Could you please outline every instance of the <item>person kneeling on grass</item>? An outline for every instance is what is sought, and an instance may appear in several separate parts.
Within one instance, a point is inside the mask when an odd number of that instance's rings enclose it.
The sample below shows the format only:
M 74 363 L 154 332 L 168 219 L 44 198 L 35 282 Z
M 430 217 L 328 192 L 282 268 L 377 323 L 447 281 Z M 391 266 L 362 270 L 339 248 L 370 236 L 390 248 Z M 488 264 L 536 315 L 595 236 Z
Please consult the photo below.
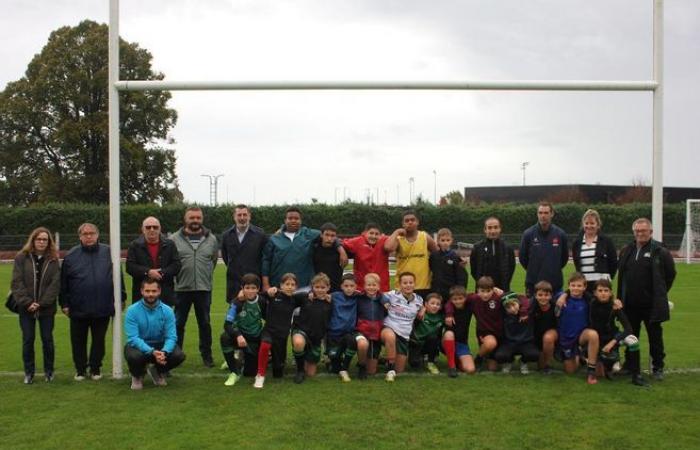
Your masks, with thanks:
M 148 372 L 156 386 L 163 386 L 167 385 L 164 374 L 181 364 L 185 359 L 185 355 L 177 345 L 177 337 L 175 316 L 172 309 L 160 300 L 161 288 L 158 281 L 148 278 L 142 281 L 140 291 L 143 298 L 129 307 L 126 313 L 124 326 L 127 342 L 124 349 L 124 354 L 132 377 L 131 390 L 139 390 L 143 388 L 143 378 L 148 368 Z
M 385 294 L 382 303 L 388 312 L 384 321 L 381 336 L 382 343 L 386 348 L 387 370 L 385 378 L 387 382 L 393 382 L 397 373 L 403 372 L 406 363 L 408 351 L 408 342 L 416 317 L 422 317 L 424 312 L 423 300 L 418 294 L 414 293 L 415 283 L 415 277 L 413 273 L 405 272 L 398 276 L 399 289 Z
M 384 296 L 380 291 L 381 278 L 377 273 L 367 273 L 364 278 L 365 294 L 357 298 L 357 320 L 356 329 L 358 333 L 356 336 L 358 365 L 358 378 L 362 380 L 366 379 L 368 374 L 373 376 L 376 372 L 381 348 L 380 337 L 384 319 L 387 312 L 381 302 Z
M 535 292 L 534 299 L 531 303 L 529 315 L 529 320 L 533 327 L 535 345 L 539 348 L 540 354 L 538 366 L 544 375 L 550 375 L 552 372 L 551 365 L 558 338 L 557 325 L 557 318 L 555 315 L 555 301 L 553 297 L 551 282 L 541 281 L 534 285 Z
M 261 282 L 257 275 L 249 273 L 241 277 L 242 288 L 235 300 L 231 302 L 224 324 L 224 331 L 221 335 L 220 340 L 223 356 L 230 373 L 224 384 L 231 387 L 237 382 L 241 375 L 248 376 L 255 376 L 257 368 L 260 339 L 263 326 L 262 319 L 265 315 L 267 304 L 267 299 L 259 294 Z M 241 366 L 241 358 L 235 358 L 235 351 L 242 351 L 242 368 Z
M 470 374 L 474 374 L 476 370 L 473 358 L 468 343 L 469 328 L 472 315 L 471 305 L 466 302 L 467 294 L 465 288 L 460 286 L 455 286 L 450 289 L 450 297 L 445 308 L 449 305 L 451 316 L 445 319 L 446 330 L 443 335 L 442 346 L 447 357 L 448 367 L 448 375 L 451 379 L 457 377 L 458 370 Z
M 494 354 L 496 361 L 502 365 L 502 371 L 506 373 L 510 372 L 510 368 L 515 355 L 520 355 L 520 370 L 521 374 L 525 375 L 529 373 L 527 363 L 537 361 L 540 353 L 534 342 L 532 324 L 529 320 L 528 314 L 529 308 L 529 299 L 525 296 L 520 296 L 512 292 L 502 295 L 502 304 L 505 312 L 503 329 L 504 329 L 502 342 Z
M 253 388 L 263 389 L 268 363 L 268 359 L 271 353 L 273 378 L 281 378 L 283 375 L 287 352 L 287 341 L 290 331 L 294 310 L 302 305 L 303 300 L 308 300 L 308 292 L 304 291 L 296 293 L 297 285 L 297 277 L 292 273 L 286 273 L 281 276 L 280 283 L 280 288 L 272 287 L 267 291 L 269 298 L 267 307 L 265 325 L 261 333 L 261 342 L 258 357 L 258 368 Z
M 296 373 L 293 381 L 298 384 L 303 382 L 306 376 L 315 376 L 321 353 L 321 343 L 325 335 L 331 312 L 331 298 L 329 292 L 331 285 L 330 278 L 321 272 L 311 279 L 312 292 L 308 295 L 301 299 L 299 314 L 295 317 L 292 332 L 292 342 L 293 352 L 296 364 Z
M 351 362 L 357 351 L 357 338 L 358 334 L 355 330 L 357 319 L 357 301 L 360 295 L 356 290 L 357 286 L 354 274 L 347 273 L 342 276 L 340 285 L 341 291 L 333 293 L 331 297 L 331 312 L 330 321 L 327 332 L 326 345 L 326 351 L 330 360 L 330 373 L 337 373 L 343 382 L 351 382 L 348 370 Z
M 558 355 L 563 362 L 565 372 L 572 375 L 579 367 L 579 346 L 587 348 L 588 359 L 587 364 L 587 384 L 597 384 L 596 372 L 597 358 L 599 347 L 599 338 L 597 332 L 589 327 L 589 299 L 586 290 L 586 279 L 580 272 L 573 272 L 568 281 L 568 290 L 557 301 L 555 314 L 559 317 L 558 329 L 559 339 Z
M 422 318 L 415 321 L 413 331 L 411 334 L 409 342 L 409 362 L 411 367 L 416 368 L 422 368 L 424 364 L 424 357 L 428 356 L 426 368 L 431 374 L 436 375 L 440 373 L 438 368 L 434 362 L 439 353 L 439 346 L 443 328 L 444 316 L 441 312 L 442 298 L 440 294 L 436 293 L 429 293 L 425 300 L 425 313 Z

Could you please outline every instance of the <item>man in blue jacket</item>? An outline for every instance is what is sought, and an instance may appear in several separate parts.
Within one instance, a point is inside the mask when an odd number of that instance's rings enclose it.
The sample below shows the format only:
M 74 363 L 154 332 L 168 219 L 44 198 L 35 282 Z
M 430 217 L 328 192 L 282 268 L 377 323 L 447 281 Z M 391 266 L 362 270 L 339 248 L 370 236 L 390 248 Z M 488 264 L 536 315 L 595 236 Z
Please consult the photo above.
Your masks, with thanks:
M 95 381 L 101 379 L 101 367 L 105 352 L 105 338 L 110 319 L 114 314 L 114 306 L 112 273 L 113 269 L 109 247 L 98 242 L 100 230 L 92 223 L 83 223 L 78 230 L 80 244 L 72 248 L 65 257 L 61 271 L 61 287 L 59 302 L 63 312 L 70 320 L 70 334 L 73 360 L 76 371 L 75 380 L 82 381 L 89 375 Z M 88 331 L 92 338 L 89 356 L 87 350 Z M 126 299 L 123 278 L 121 297 L 123 303 Z
M 131 390 L 139 390 L 143 388 L 143 378 L 148 368 L 148 372 L 156 386 L 166 386 L 165 373 L 178 366 L 185 360 L 185 355 L 177 345 L 177 337 L 175 316 L 171 308 L 160 301 L 161 289 L 159 282 L 152 279 L 145 279 L 141 284 L 140 292 L 143 298 L 129 307 L 125 315 L 124 328 L 127 341 L 125 346 L 124 353 L 132 378 Z
M 563 284 L 562 268 L 567 264 L 569 258 L 567 234 L 563 230 L 552 223 L 554 215 L 554 209 L 552 203 L 541 201 L 537 208 L 538 223 L 527 229 L 523 234 L 519 250 L 519 261 L 526 270 L 525 286 L 528 297 L 534 296 L 534 285 L 540 281 L 548 281 L 552 286 L 555 293 L 561 291 Z

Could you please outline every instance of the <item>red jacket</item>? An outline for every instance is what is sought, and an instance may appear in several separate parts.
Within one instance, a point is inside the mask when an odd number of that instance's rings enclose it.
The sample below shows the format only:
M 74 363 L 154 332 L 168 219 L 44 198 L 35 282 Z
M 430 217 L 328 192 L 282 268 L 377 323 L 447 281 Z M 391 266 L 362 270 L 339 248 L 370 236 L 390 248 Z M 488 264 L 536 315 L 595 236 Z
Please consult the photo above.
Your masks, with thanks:
M 359 236 L 344 240 L 342 244 L 345 249 L 353 255 L 354 261 L 354 265 L 353 269 L 357 282 L 357 287 L 360 292 L 364 292 L 364 278 L 367 273 L 377 273 L 381 279 L 380 286 L 381 292 L 388 292 L 390 288 L 389 263 L 388 260 L 389 254 L 384 249 L 384 245 L 389 236 L 381 235 L 374 246 L 370 245 L 367 241 L 364 233 Z

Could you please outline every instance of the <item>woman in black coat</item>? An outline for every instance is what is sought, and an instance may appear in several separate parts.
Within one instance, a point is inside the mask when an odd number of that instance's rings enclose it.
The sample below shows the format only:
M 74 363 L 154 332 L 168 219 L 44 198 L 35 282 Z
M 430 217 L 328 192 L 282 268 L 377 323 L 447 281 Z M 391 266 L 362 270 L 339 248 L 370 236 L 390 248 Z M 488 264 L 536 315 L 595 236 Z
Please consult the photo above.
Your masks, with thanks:
M 40 226 L 32 231 L 25 245 L 15 257 L 11 285 L 11 293 L 18 306 L 19 321 L 22 334 L 22 354 L 24 366 L 24 384 L 33 384 L 35 369 L 34 344 L 36 327 L 38 321 L 42 344 L 45 380 L 50 383 L 54 377 L 54 357 L 55 353 L 53 337 L 54 317 L 57 309 L 56 303 L 60 287 L 60 272 L 57 248 L 49 230 Z
M 572 253 L 576 270 L 584 274 L 587 281 L 587 290 L 592 293 L 597 279 L 613 279 L 617 271 L 618 265 L 618 258 L 615 246 L 611 239 L 601 233 L 602 223 L 599 213 L 595 210 L 589 208 L 582 217 L 582 229 L 572 246 Z

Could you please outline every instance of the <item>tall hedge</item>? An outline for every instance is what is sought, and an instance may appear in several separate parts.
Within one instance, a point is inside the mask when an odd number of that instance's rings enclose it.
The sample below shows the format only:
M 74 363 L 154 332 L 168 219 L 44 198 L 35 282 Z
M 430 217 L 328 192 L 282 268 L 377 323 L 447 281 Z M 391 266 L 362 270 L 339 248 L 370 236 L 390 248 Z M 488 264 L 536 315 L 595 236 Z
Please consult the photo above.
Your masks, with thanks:
M 65 235 L 74 235 L 79 225 L 85 221 L 97 224 L 104 233 L 108 233 L 108 207 L 104 205 L 74 204 L 49 204 L 25 208 L 0 207 L 0 235 L 25 235 L 38 226 L 46 226 L 53 231 L 58 231 Z M 536 205 L 491 204 L 478 206 L 452 205 L 442 207 L 424 206 L 417 208 L 424 229 L 434 231 L 444 226 L 459 234 L 477 234 L 482 232 L 484 219 L 491 215 L 501 217 L 505 233 L 518 234 L 536 221 Z M 353 234 L 361 232 L 366 222 L 377 222 L 387 233 L 399 226 L 403 207 L 356 204 L 330 205 L 316 204 L 301 206 L 305 225 L 318 228 L 326 221 L 336 224 L 341 234 Z M 611 205 L 557 204 L 554 222 L 571 234 L 580 228 L 580 220 L 585 210 L 590 207 L 598 210 L 604 222 L 604 230 L 611 234 L 629 234 L 632 221 L 641 216 L 651 217 L 651 206 L 647 204 Z M 181 204 L 161 205 L 130 205 L 121 207 L 122 234 L 139 234 L 142 219 L 151 214 L 159 218 L 165 231 L 172 232 L 180 227 L 185 206 Z M 270 233 L 282 224 L 285 206 L 262 206 L 252 208 L 254 223 Z M 204 207 L 205 225 L 218 234 L 232 225 L 232 206 Z M 671 234 L 682 234 L 684 229 L 685 204 L 665 204 L 664 211 L 664 231 Z

